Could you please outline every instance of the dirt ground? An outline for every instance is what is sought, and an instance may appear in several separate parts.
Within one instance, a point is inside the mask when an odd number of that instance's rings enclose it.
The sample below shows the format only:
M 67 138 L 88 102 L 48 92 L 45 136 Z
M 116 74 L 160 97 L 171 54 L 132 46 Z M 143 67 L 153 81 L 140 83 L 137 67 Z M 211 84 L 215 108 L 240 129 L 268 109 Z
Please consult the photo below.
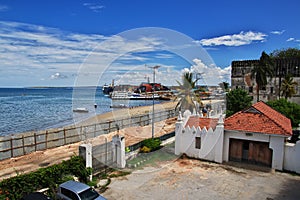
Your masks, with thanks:
M 269 200 L 278 199 L 293 200 L 300 199 L 300 176 L 287 173 L 271 171 L 265 168 L 260 168 L 238 167 L 226 164 L 219 164 L 196 160 L 186 159 L 179 159 L 175 161 L 169 161 L 161 163 L 159 167 L 146 167 L 141 170 L 137 170 L 125 177 L 114 178 L 108 187 L 109 187 L 102 195 L 110 200 L 125 200 L 129 199 L 136 200 L 144 199 L 145 200 L 168 199 L 201 199 L 210 200 L 223 199 L 221 200 L 238 199 Z

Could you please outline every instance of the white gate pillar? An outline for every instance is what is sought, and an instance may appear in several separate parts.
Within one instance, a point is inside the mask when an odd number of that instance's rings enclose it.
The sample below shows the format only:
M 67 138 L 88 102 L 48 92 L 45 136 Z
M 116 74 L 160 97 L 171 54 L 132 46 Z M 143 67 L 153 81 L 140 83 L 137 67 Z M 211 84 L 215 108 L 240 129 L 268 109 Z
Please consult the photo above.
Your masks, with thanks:
M 92 144 L 88 143 L 90 144 L 81 144 L 79 147 L 79 154 L 85 161 L 87 169 L 88 167 L 92 168 Z M 92 179 L 92 173 L 89 177 L 90 182 Z
M 125 168 L 126 164 L 125 153 L 125 137 L 119 135 L 115 135 L 112 139 L 113 158 L 113 162 L 117 164 L 115 165 L 119 168 Z

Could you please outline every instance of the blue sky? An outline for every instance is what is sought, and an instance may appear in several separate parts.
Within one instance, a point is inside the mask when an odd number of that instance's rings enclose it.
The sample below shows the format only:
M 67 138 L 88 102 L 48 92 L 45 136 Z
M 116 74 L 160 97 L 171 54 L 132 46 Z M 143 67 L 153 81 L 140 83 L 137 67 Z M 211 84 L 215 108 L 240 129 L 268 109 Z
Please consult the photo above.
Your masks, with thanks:
M 262 51 L 269 53 L 277 49 L 300 46 L 299 11 L 300 4 L 297 0 L 277 1 L 261 1 L 255 0 L 243 2 L 239 1 L 205 1 L 187 0 L 183 1 L 169 0 L 134 1 L 98 0 L 69 1 L 65 0 L 40 1 L 34 0 L 20 1 L 0 0 L 0 87 L 53 86 L 89 85 L 109 83 L 114 78 L 118 84 L 124 83 L 137 84 L 152 76 L 151 66 L 158 65 L 162 66 L 156 72 L 156 80 L 167 85 L 176 84 L 175 80 L 179 79 L 183 70 L 193 70 L 202 74 L 205 83 L 210 84 L 226 81 L 230 82 L 230 65 L 233 60 L 258 59 Z M 173 51 L 177 42 L 172 36 L 182 41 L 189 37 L 197 46 L 189 58 L 183 56 Z M 158 27 L 150 31 L 145 27 Z M 167 41 L 173 42 L 166 48 Z M 186 45 L 178 42 L 181 48 Z

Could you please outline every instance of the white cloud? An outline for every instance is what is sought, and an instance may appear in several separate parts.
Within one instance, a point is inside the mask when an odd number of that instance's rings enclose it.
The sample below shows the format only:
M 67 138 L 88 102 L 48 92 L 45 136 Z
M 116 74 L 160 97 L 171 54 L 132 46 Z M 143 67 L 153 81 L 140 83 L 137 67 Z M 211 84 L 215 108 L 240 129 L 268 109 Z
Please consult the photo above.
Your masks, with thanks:
M 269 33 L 277 35 L 282 35 L 285 31 L 286 30 L 283 30 L 279 31 L 272 31 Z
M 294 41 L 295 41 L 295 38 L 291 38 L 293 37 L 289 38 L 288 37 L 287 42 Z
M 297 39 L 292 37 L 286 40 L 288 42 L 300 42 L 300 39 Z
M 9 10 L 9 7 L 5 5 L 0 5 L 0 12 L 3 12 Z
M 84 34 L 65 32 L 57 29 L 29 24 L 13 22 L 6 22 L 0 21 L 0 58 L 1 62 L 0 69 L 0 85 L 27 86 L 45 85 L 56 86 L 55 84 L 64 85 L 68 86 L 72 85 L 80 78 L 86 79 L 85 82 L 76 83 L 90 85 L 91 82 L 97 84 L 110 83 L 112 79 L 125 84 L 138 84 L 150 77 L 151 82 L 153 71 L 145 66 L 145 64 L 152 66 L 159 65 L 163 66 L 156 71 L 156 80 L 165 85 L 177 85 L 176 80 L 180 80 L 182 75 L 181 70 L 183 66 L 177 66 L 167 63 L 174 58 L 176 61 L 176 54 L 169 54 L 162 50 L 166 46 L 165 41 L 158 37 L 143 35 L 134 39 L 128 39 L 121 34 L 110 37 L 97 34 Z M 212 76 L 208 76 L 208 71 L 217 67 L 213 66 L 208 67 L 200 60 L 194 59 L 195 65 L 198 69 L 206 70 L 208 80 L 214 80 Z M 218 73 L 218 77 L 225 76 L 221 68 L 217 68 Z M 85 70 L 79 72 L 83 65 Z M 183 45 L 177 45 L 181 48 Z M 106 63 L 110 63 L 109 67 Z M 215 84 L 219 83 L 215 80 Z
M 88 8 L 94 12 L 99 12 L 106 7 L 98 3 L 83 3 L 83 7 L 84 6 Z
M 201 85 L 217 85 L 225 81 L 225 82 L 229 82 L 231 75 L 231 66 L 229 66 L 223 69 L 213 64 L 209 66 L 202 62 L 202 60 L 196 58 L 192 61 L 196 64 L 193 65 L 189 68 L 184 68 L 182 71 L 182 73 L 187 72 L 191 72 L 195 74 L 198 74 L 198 78 L 200 78 L 198 82 Z
M 134 40 L 128 40 L 117 35 L 110 37 L 97 34 L 82 34 L 65 32 L 60 30 L 36 25 L 13 22 L 8 22 L 0 21 L 0 43 L 1 47 L 0 52 L 1 65 L 0 84 L 10 84 L 1 82 L 2 77 L 12 77 L 17 73 L 22 75 L 23 82 L 12 84 L 22 84 L 31 83 L 35 80 L 45 80 L 42 84 L 37 81 L 36 85 L 46 84 L 46 80 L 49 80 L 49 74 L 53 74 L 50 79 L 62 78 L 61 74 L 64 74 L 64 80 L 66 85 L 73 85 L 76 77 L 72 75 L 76 73 L 82 64 L 88 69 L 87 76 L 97 78 L 92 72 L 106 69 L 106 60 L 112 60 L 116 62 L 126 61 L 128 64 L 115 70 L 129 70 L 132 66 L 131 62 L 139 61 L 144 62 L 148 59 L 146 54 L 137 54 L 131 50 L 135 49 L 139 52 L 149 52 L 159 48 L 162 43 L 159 39 L 152 37 L 144 37 Z M 31 77 L 27 77 L 28 71 L 33 74 Z M 60 74 L 56 74 L 58 70 Z
M 267 36 L 266 34 L 259 32 L 254 32 L 252 31 L 244 32 L 243 31 L 238 34 L 228 35 L 207 39 L 203 39 L 199 41 L 198 41 L 201 45 L 206 46 L 217 46 L 221 45 L 230 46 L 239 46 L 243 45 L 250 44 L 253 42 L 258 41 L 264 42 Z

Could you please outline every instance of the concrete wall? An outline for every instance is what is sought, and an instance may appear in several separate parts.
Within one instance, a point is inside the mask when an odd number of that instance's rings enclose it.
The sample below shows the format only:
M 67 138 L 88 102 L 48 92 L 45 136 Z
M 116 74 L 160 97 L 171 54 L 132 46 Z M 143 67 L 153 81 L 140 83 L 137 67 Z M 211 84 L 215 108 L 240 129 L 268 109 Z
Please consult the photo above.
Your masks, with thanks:
M 296 144 L 290 143 L 286 143 L 284 146 L 284 159 L 283 166 L 284 170 L 286 170 L 300 174 L 300 142 L 299 140 Z
M 282 136 L 272 135 L 261 134 L 257 133 L 247 134 L 244 132 L 235 131 L 231 131 L 225 130 L 224 139 L 223 156 L 223 160 L 227 162 L 229 161 L 229 144 L 230 138 L 238 139 L 243 140 L 248 140 L 261 142 L 265 142 L 269 143 L 269 148 L 273 150 L 272 163 L 272 168 L 274 169 L 281 170 L 283 169 L 284 151 L 284 145 L 285 137 Z
M 175 155 L 185 154 L 190 157 L 202 159 L 215 162 L 222 163 L 223 151 L 223 135 L 224 129 L 223 120 L 220 116 L 219 122 L 215 130 L 211 128 L 207 129 L 205 126 L 203 129 L 192 127 L 185 127 L 186 122 L 191 115 L 186 112 L 181 120 L 181 116 L 177 119 L 179 119 L 176 124 L 175 135 Z M 201 145 L 200 149 L 196 148 L 196 137 L 201 137 Z

